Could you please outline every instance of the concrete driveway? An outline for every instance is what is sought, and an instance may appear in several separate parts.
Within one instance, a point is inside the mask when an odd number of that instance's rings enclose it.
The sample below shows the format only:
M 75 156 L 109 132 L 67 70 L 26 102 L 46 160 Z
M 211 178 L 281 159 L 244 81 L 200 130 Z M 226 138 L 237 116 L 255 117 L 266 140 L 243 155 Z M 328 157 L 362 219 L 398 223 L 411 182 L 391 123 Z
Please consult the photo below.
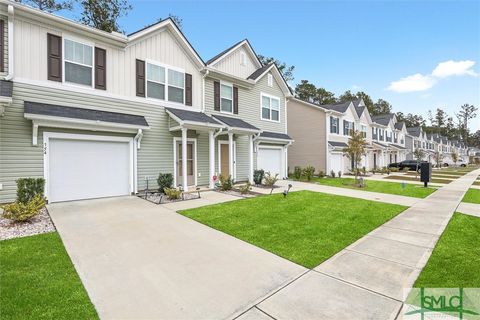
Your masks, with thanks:
M 159 206 L 134 197 L 125 197 L 51 204 L 48 209 L 72 260 L 101 318 L 109 319 L 223 319 L 235 317 L 261 301 L 269 294 L 279 289 L 308 270 L 263 250 L 186 218 L 163 206 Z

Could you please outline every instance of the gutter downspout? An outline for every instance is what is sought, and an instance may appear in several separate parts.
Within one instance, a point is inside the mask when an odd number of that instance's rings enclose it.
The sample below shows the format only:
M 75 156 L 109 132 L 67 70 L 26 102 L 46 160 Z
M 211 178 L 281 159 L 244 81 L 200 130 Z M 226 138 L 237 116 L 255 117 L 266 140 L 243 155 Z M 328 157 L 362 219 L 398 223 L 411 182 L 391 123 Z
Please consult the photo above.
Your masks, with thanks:
M 14 9 L 13 5 L 8 5 L 8 73 L 5 78 L 5 80 L 12 80 L 14 77 L 14 47 L 13 43 L 14 39 Z
M 140 143 L 143 136 L 143 131 L 142 129 L 138 129 L 137 133 L 134 138 L 134 143 L 136 143 L 136 148 L 134 145 L 133 151 L 134 155 L 133 156 L 134 167 L 133 172 L 133 193 L 136 194 L 138 193 L 138 169 L 137 150 L 140 149 Z
M 140 149 L 140 145 L 143 135 L 143 131 L 142 129 L 138 129 L 138 131 L 135 137 L 134 138 L 134 139 L 137 143 L 137 149 Z
M 209 70 L 207 69 L 205 73 L 202 77 L 202 111 L 204 114 L 206 109 L 205 100 L 205 79 L 209 74 Z

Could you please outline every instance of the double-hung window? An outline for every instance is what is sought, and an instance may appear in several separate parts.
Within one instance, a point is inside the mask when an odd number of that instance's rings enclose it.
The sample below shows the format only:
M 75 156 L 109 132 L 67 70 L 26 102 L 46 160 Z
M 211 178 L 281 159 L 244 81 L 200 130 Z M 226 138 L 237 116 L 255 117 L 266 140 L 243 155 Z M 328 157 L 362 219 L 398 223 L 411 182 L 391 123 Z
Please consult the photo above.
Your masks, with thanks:
M 233 113 L 233 86 L 222 83 L 220 85 L 220 108 L 221 112 L 232 113 Z
M 262 94 L 261 97 L 262 107 L 261 118 L 264 120 L 279 121 L 280 102 L 279 98 L 274 97 Z
M 354 129 L 354 123 L 349 121 L 344 120 L 344 135 L 351 135 L 353 133 Z
M 68 82 L 88 86 L 92 86 L 93 82 L 93 46 L 88 45 L 68 39 L 64 39 L 64 71 L 65 69 L 64 78 L 65 82 Z
M 330 133 L 339 134 L 339 118 L 331 116 L 330 119 Z
M 185 95 L 185 74 L 179 71 L 173 70 L 163 66 L 151 63 L 146 63 L 146 93 L 147 97 L 157 99 L 170 101 L 183 104 Z
M 367 126 L 363 125 L 361 125 L 361 129 L 363 138 L 366 138 L 367 136 Z

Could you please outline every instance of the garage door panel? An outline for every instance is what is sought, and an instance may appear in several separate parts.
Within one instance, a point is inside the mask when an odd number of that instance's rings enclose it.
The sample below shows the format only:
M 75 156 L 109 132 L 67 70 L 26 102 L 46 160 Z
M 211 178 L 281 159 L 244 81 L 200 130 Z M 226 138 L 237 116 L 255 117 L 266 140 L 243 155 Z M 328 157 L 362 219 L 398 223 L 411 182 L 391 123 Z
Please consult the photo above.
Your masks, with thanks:
M 330 167 L 335 173 L 337 175 L 339 171 L 344 171 L 343 164 L 343 156 L 342 154 L 334 153 L 332 154 L 330 154 Z
M 258 148 L 257 163 L 257 168 L 262 169 L 266 172 L 270 172 L 272 174 L 279 174 L 280 177 L 283 177 L 282 170 L 282 149 L 272 148 Z
M 50 139 L 49 146 L 49 175 L 48 179 L 49 189 L 49 200 L 53 202 L 124 195 L 128 195 L 130 190 L 130 174 L 131 170 L 130 147 L 129 142 L 96 141 L 61 139 Z

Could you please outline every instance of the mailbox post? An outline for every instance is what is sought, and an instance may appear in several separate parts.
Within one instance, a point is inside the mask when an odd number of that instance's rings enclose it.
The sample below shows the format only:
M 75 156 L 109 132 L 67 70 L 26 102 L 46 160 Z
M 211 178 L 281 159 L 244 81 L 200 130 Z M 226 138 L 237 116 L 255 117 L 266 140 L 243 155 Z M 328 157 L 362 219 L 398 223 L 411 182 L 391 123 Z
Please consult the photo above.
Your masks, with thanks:
M 428 186 L 428 182 L 430 182 L 431 178 L 432 171 L 432 167 L 430 162 L 424 162 L 426 163 L 421 163 L 420 170 L 420 181 L 424 182 L 424 187 L 426 187 Z

